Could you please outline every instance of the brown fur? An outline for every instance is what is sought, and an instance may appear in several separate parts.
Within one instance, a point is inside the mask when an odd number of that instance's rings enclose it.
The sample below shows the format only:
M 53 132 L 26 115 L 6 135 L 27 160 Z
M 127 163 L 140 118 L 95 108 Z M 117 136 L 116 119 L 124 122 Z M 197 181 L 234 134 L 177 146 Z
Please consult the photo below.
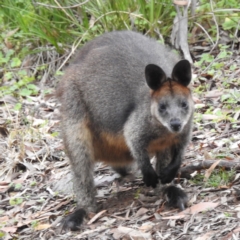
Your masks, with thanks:
M 124 166 L 132 162 L 133 160 L 130 153 L 129 148 L 128 148 L 123 135 L 119 134 L 115 135 L 107 132 L 101 132 L 98 138 L 93 138 L 93 142 L 95 159 L 97 161 L 102 161 L 107 163 L 113 166 Z
M 152 91 L 152 98 L 154 99 L 158 99 L 165 96 L 173 94 L 174 95 L 183 95 L 187 98 L 191 96 L 191 92 L 189 88 L 182 85 L 177 82 L 173 81 L 167 81 L 162 84 L 162 86 L 156 91 Z
M 169 149 L 172 146 L 176 144 L 178 144 L 179 140 L 174 133 L 170 133 L 166 135 L 165 134 L 164 138 L 161 138 L 151 141 L 147 149 L 149 153 L 154 154 L 157 152 L 159 152 L 165 149 Z

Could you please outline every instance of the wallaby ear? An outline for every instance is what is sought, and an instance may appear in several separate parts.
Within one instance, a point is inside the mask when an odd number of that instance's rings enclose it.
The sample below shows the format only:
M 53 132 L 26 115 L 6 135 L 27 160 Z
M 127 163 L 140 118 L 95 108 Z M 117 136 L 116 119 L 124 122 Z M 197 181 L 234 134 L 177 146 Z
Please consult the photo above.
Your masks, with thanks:
M 146 81 L 148 85 L 152 90 L 156 90 L 160 88 L 161 84 L 166 80 L 166 75 L 164 71 L 158 66 L 154 64 L 148 64 L 145 69 L 145 73 Z
M 180 60 L 174 67 L 172 73 L 172 79 L 178 82 L 184 86 L 186 86 L 190 83 L 192 75 L 191 70 L 191 66 L 188 60 Z

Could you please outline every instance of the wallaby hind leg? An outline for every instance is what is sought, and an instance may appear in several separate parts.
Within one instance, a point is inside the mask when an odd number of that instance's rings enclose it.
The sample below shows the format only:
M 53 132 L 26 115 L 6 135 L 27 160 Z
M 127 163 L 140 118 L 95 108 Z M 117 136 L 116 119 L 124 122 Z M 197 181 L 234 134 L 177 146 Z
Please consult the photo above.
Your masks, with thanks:
M 160 183 L 158 187 L 158 191 L 160 192 L 161 191 L 166 198 L 167 201 L 169 206 L 179 208 L 180 210 L 184 210 L 187 205 L 188 199 L 186 193 L 181 189 L 173 185 L 165 186 Z M 156 171 L 160 178 L 168 173 L 164 172 L 170 166 L 171 169 L 171 164 L 173 164 L 175 168 L 177 164 L 170 163 L 172 162 L 172 158 L 175 157 L 176 152 L 172 152 L 172 149 L 165 149 L 165 150 L 156 154 L 157 161 L 156 162 Z M 174 178 L 176 176 L 170 176 L 171 178 L 173 177 Z
M 71 119 L 63 119 L 63 137 L 67 155 L 70 159 L 72 169 L 73 179 L 73 184 L 74 192 L 76 196 L 77 206 L 77 210 L 73 213 L 65 218 L 63 222 L 63 228 L 66 229 L 77 230 L 79 226 L 82 222 L 84 217 L 88 211 L 95 211 L 96 209 L 95 192 L 93 176 L 93 170 L 94 164 L 93 153 L 92 138 L 91 133 L 87 125 L 85 120 Z

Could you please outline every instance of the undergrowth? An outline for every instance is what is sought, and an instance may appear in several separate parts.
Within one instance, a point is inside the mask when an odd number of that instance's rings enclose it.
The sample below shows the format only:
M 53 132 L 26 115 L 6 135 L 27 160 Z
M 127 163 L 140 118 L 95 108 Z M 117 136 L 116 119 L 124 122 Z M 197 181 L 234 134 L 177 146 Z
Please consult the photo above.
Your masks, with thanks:
M 74 50 L 86 42 L 103 33 L 115 30 L 126 29 L 135 30 L 156 38 L 163 41 L 170 36 L 173 22 L 176 12 L 172 1 L 142 0 L 124 0 L 120 1 L 104 0 L 94 0 L 88 1 L 66 0 L 62 1 L 50 0 L 40 1 L 24 0 L 2 0 L 0 11 L 0 74 L 1 80 L 0 93 L 0 97 L 7 95 L 13 95 L 19 100 L 42 93 L 42 89 L 36 84 L 41 81 L 43 86 L 48 78 L 54 81 L 54 74 L 59 72 L 69 58 L 66 55 L 70 49 Z M 220 27 L 228 32 L 230 37 L 234 39 L 239 28 L 239 20 L 238 1 L 234 0 L 228 1 L 223 0 L 219 1 L 210 1 L 204 0 L 199 3 L 194 17 L 189 14 L 189 31 L 190 35 L 194 26 L 201 26 L 203 36 L 207 42 L 217 43 L 219 37 Z M 211 55 L 202 56 L 202 61 L 208 62 L 211 67 L 212 72 L 222 67 L 222 63 L 214 62 Z M 221 54 L 229 54 L 224 48 Z
M 230 185 L 234 178 L 236 174 L 236 171 L 234 170 L 227 171 L 223 169 L 217 169 L 213 171 L 210 177 L 206 180 L 204 180 L 204 175 L 200 174 L 197 174 L 191 181 L 190 179 L 190 183 L 206 187 L 212 187 L 216 188 L 224 186 Z

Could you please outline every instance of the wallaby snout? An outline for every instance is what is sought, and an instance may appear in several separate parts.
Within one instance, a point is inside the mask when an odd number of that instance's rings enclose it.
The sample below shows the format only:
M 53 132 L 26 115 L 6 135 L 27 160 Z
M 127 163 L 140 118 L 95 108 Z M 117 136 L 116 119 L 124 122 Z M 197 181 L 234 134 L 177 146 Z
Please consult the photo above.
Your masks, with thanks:
M 170 120 L 170 124 L 171 128 L 174 132 L 178 132 L 181 128 L 181 122 L 179 118 L 174 118 Z

